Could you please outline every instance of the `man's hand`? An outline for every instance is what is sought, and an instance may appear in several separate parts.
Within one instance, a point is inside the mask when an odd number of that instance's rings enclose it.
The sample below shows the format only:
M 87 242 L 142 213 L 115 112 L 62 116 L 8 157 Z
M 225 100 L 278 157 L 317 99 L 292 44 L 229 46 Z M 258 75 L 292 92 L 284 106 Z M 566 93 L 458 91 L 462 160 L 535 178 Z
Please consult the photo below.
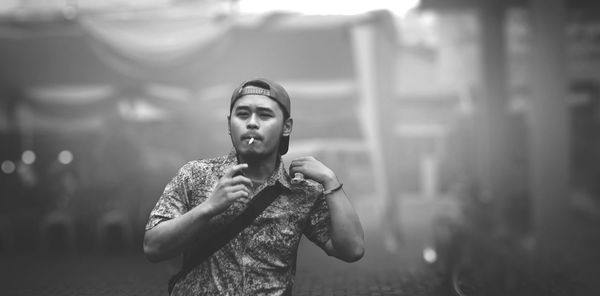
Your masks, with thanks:
M 294 173 L 302 173 L 306 178 L 311 179 L 319 183 L 323 186 L 325 190 L 331 189 L 339 186 L 339 182 L 334 172 L 317 159 L 311 156 L 306 157 L 301 157 L 296 159 L 291 162 L 290 167 L 290 174 L 294 176 Z
M 218 182 L 214 190 L 205 203 L 210 208 L 209 212 L 214 216 L 223 212 L 232 205 L 234 201 L 240 198 L 249 196 L 252 184 L 250 179 L 244 176 L 238 174 L 244 169 L 248 167 L 248 164 L 239 164 L 227 170 L 222 178 Z
M 251 179 L 237 174 L 249 166 L 246 164 L 241 164 L 233 167 L 226 171 L 225 175 L 218 181 L 216 187 L 206 201 L 180 216 L 160 223 L 150 230 L 146 231 L 144 239 L 144 251 L 148 259 L 153 262 L 157 262 L 163 260 L 174 257 L 195 244 L 199 243 L 199 239 L 205 242 L 210 231 L 213 228 L 209 222 L 212 217 L 223 212 L 232 205 L 234 201 L 242 197 L 249 196 L 251 184 Z
M 338 190 L 327 195 L 326 201 L 329 209 L 330 219 L 330 240 L 323 247 L 326 253 L 348 262 L 353 262 L 358 260 L 364 255 L 364 233 L 358 216 L 343 190 Z M 325 191 L 337 188 L 341 185 L 334 172 L 322 163 L 313 157 L 302 157 L 292 161 L 290 168 L 290 174 L 299 173 L 304 174 L 306 178 L 311 179 L 321 184 Z

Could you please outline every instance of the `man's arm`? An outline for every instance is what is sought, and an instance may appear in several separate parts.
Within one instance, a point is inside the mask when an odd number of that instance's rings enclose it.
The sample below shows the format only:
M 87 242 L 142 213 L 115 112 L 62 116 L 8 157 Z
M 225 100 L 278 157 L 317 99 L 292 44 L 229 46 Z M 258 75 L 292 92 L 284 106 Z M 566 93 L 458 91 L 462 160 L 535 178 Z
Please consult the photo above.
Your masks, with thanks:
M 151 229 L 145 232 L 144 241 L 144 252 L 148 260 L 152 262 L 157 262 L 171 258 L 177 255 L 192 244 L 194 241 L 202 239 L 201 234 L 207 232 L 209 228 L 209 221 L 214 215 L 208 204 L 202 203 L 183 215 L 173 219 L 162 222 Z
M 328 255 L 333 256 L 347 262 L 353 262 L 361 259 L 364 254 L 364 233 L 358 216 L 342 188 L 325 196 L 328 205 L 331 223 L 330 228 L 330 240 L 325 244 L 324 248 Z M 312 157 L 304 157 L 294 160 L 291 164 L 290 169 L 291 173 L 299 172 L 304 174 L 306 178 L 314 180 L 320 183 L 324 188 L 326 192 L 336 188 L 341 185 L 333 171 L 317 160 Z
M 331 222 L 331 239 L 325 244 L 324 248 L 327 254 L 348 262 L 353 262 L 361 259 L 364 254 L 364 233 L 359 218 L 342 188 L 339 190 L 325 196 L 329 210 Z M 323 185 L 327 189 L 335 188 L 340 185 L 332 186 Z
M 251 180 L 243 176 L 235 176 L 238 172 L 247 167 L 247 164 L 241 164 L 230 168 L 219 181 L 213 192 L 207 199 L 207 200 L 181 216 L 165 221 L 146 231 L 144 239 L 144 252 L 147 258 L 152 262 L 157 262 L 171 258 L 179 254 L 194 243 L 206 239 L 210 229 L 210 219 L 226 210 L 236 199 L 243 197 L 248 197 L 250 192 Z

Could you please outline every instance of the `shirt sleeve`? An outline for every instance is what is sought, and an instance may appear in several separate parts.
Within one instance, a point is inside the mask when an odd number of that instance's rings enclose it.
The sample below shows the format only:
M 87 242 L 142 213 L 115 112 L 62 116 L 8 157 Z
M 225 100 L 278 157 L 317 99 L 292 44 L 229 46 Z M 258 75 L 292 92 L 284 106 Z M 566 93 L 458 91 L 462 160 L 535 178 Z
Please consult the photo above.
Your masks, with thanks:
M 304 235 L 311 241 L 320 247 L 323 248 L 325 244 L 330 238 L 330 218 L 329 209 L 325 197 L 319 192 L 315 203 L 309 215 L 308 225 L 304 231 Z
M 162 194 L 157 203 L 151 212 L 146 226 L 146 230 L 150 230 L 162 222 L 175 218 L 184 214 L 189 210 L 189 203 L 188 192 L 190 188 L 190 183 L 192 171 L 192 165 L 189 163 L 184 165 L 166 186 Z

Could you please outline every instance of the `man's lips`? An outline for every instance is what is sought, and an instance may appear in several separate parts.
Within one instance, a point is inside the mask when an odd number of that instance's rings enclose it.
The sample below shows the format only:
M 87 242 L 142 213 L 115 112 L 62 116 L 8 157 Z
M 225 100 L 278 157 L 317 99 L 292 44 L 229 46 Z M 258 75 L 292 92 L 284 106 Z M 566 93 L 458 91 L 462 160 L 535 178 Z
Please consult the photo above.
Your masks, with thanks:
M 244 141 L 249 145 L 253 145 L 257 140 L 261 140 L 262 139 L 258 136 L 256 135 L 247 135 L 242 137 L 242 141 Z
M 255 135 L 251 134 L 249 135 L 244 135 L 240 138 L 243 140 L 251 140 L 249 139 L 253 138 L 255 142 L 257 140 L 262 140 L 262 137 L 258 135 Z

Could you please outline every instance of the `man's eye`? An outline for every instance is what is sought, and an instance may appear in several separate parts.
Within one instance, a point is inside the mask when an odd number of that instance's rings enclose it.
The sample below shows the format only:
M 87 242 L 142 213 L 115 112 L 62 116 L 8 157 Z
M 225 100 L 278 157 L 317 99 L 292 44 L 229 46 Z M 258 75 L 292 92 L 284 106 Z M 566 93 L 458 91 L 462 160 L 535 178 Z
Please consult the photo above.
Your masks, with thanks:
M 261 112 L 260 117 L 265 118 L 270 118 L 274 116 L 270 113 L 262 113 Z
M 236 116 L 241 117 L 246 117 L 250 114 L 249 113 L 244 111 L 239 111 L 241 112 L 237 112 L 236 115 Z

